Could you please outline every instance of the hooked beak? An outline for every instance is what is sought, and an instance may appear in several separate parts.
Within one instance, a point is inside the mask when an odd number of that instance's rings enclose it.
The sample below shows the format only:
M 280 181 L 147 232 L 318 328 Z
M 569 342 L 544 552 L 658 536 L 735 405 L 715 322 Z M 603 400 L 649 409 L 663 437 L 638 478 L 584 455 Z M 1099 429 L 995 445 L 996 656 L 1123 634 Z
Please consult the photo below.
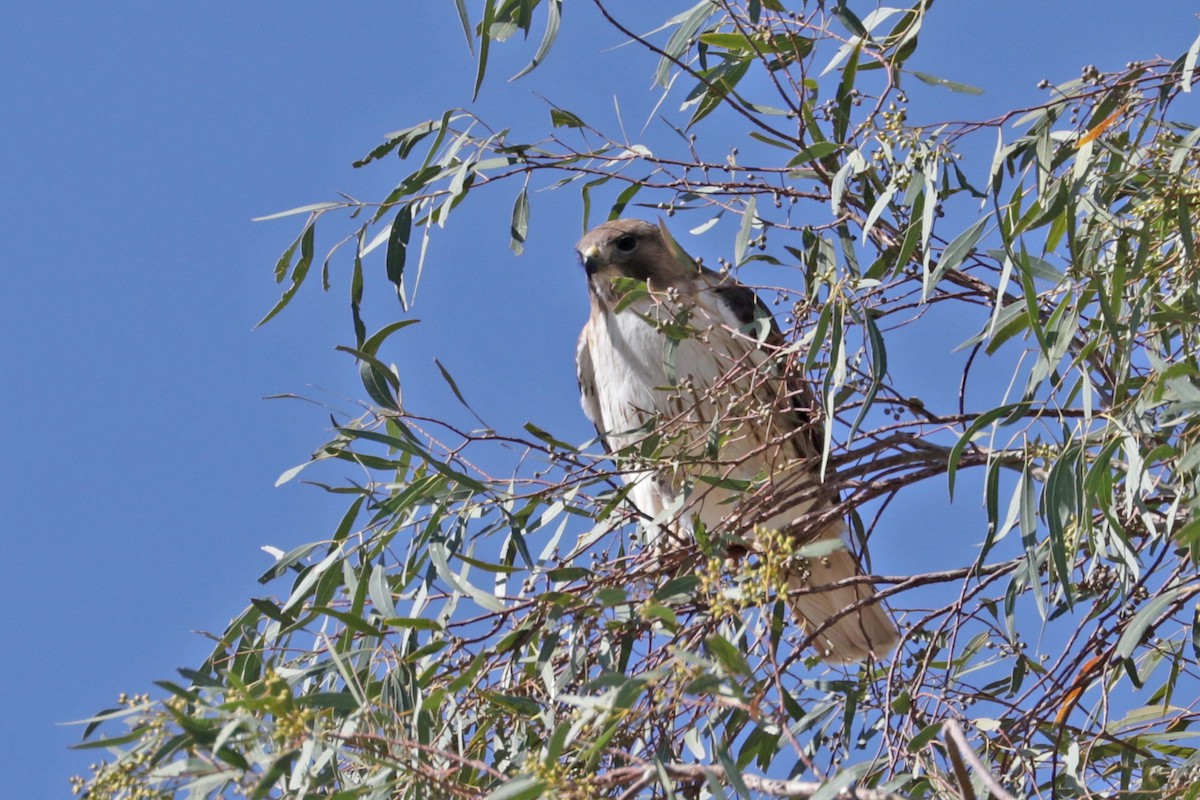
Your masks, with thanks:
M 601 251 L 598 245 L 590 245 L 582 254 L 585 270 L 588 276 L 591 276 L 598 272 L 601 266 L 600 255 L 601 257 Z

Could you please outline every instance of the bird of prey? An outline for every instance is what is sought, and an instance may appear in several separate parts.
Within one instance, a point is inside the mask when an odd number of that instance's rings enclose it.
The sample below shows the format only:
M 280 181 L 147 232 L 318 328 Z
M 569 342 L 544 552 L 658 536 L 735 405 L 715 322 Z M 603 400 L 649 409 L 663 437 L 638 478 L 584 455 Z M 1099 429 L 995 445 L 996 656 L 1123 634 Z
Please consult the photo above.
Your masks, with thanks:
M 731 534 L 753 552 L 756 536 L 791 534 L 833 503 L 835 498 L 821 495 L 820 462 L 824 435 L 805 381 L 785 374 L 780 351 L 787 345 L 773 317 L 753 291 L 726 275 L 701 267 L 683 252 L 663 227 L 631 218 L 604 223 L 586 234 L 577 246 L 587 275 L 591 312 L 578 343 L 577 361 L 582 407 L 617 460 L 632 503 L 645 519 L 648 543 L 659 551 L 688 546 L 697 519 L 709 531 Z M 821 659 L 836 664 L 883 656 L 896 644 L 898 632 L 867 581 L 830 586 L 863 573 L 842 539 L 844 524 L 835 518 L 802 541 L 787 537 L 785 545 L 822 554 L 790 557 L 785 562 L 788 600 L 806 631 L 817 633 L 814 642 Z

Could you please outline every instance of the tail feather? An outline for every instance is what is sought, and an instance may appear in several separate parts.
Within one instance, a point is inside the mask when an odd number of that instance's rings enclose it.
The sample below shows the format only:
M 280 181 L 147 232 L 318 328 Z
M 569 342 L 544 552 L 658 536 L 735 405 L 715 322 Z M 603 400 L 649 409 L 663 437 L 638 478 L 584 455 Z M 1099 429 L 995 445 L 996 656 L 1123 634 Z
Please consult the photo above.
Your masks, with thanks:
M 823 556 L 806 559 L 806 569 L 789 574 L 787 584 L 792 607 L 803 620 L 809 632 L 818 631 L 815 646 L 824 661 L 831 663 L 846 663 L 884 657 L 896 644 L 899 637 L 898 631 L 881 602 L 869 602 L 875 595 L 874 588 L 865 582 L 824 590 L 820 588 L 862 573 L 854 556 L 843 548 Z M 829 620 L 851 606 L 857 607 L 827 626 Z M 799 589 L 809 590 L 798 594 Z

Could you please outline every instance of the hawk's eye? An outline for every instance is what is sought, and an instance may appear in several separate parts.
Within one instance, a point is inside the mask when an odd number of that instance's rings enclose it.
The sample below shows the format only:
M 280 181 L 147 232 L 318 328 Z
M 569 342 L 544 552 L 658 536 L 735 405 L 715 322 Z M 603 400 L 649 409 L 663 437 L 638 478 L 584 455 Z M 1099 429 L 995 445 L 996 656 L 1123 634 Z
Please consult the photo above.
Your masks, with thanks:
M 622 251 L 627 252 L 633 251 L 636 245 L 636 240 L 634 236 L 629 234 L 618 239 L 615 243 L 617 248 Z

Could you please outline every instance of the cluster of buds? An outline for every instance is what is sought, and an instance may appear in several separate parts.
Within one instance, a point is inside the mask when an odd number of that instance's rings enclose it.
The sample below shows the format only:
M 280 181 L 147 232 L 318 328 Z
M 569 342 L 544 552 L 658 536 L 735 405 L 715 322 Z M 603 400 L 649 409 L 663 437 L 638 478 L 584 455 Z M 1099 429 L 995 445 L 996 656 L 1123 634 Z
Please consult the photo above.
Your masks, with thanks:
M 113 763 L 103 761 L 89 765 L 90 779 L 77 774 L 69 779 L 73 796 L 85 793 L 90 800 L 160 800 L 174 796 L 171 792 L 152 788 L 146 774 L 150 771 L 152 757 L 167 737 L 166 715 L 160 712 L 150 714 L 140 719 L 138 725 L 141 734 L 138 746 Z M 131 708 L 150 705 L 149 694 L 131 694 L 121 693 L 118 697 L 118 705 Z

